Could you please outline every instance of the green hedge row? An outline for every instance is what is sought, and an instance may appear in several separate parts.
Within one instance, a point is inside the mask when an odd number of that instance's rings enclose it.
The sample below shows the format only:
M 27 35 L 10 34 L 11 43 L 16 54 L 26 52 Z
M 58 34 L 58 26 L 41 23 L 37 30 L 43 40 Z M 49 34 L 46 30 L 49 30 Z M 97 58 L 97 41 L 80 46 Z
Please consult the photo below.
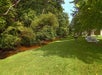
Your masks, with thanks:
M 10 25 L 6 27 L 5 26 L 6 23 L 5 20 L 1 19 L 0 22 L 1 27 L 0 29 L 2 29 L 5 31 L 1 31 L 0 38 L 0 49 L 5 50 L 14 49 L 18 46 L 29 46 L 40 43 L 40 41 L 47 40 L 52 40 L 58 37 L 62 37 L 67 35 L 68 32 L 66 31 L 68 30 L 67 27 L 59 27 L 60 24 L 59 23 L 58 19 L 54 14 L 50 13 L 46 14 L 43 14 L 35 18 L 30 22 L 32 23 L 29 23 L 25 22 L 27 23 L 20 21 L 22 22 L 18 21 L 16 22 L 11 25 Z M 27 25 L 28 24 L 30 25 Z

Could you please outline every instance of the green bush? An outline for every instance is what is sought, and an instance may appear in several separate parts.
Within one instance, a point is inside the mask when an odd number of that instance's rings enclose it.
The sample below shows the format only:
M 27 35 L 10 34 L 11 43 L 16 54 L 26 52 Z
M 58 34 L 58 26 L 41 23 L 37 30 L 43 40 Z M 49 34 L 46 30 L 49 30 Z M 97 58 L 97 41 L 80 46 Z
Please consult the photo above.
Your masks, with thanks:
M 53 27 L 48 26 L 44 26 L 42 30 L 43 34 L 45 35 L 47 40 L 53 40 L 56 36 L 56 32 L 53 28 Z
M 21 39 L 21 45 L 28 46 L 30 46 L 36 43 L 35 39 L 36 41 L 36 37 L 35 34 L 31 28 L 24 27 L 22 30 L 20 35 Z
M 60 37 L 64 37 L 68 35 L 69 23 L 68 18 L 68 14 L 64 12 L 62 14 L 61 12 L 58 16 L 59 26 L 57 29 L 57 36 Z
M 62 38 L 67 36 L 68 34 L 68 28 L 60 27 L 57 31 L 57 35 L 58 37 L 62 37 Z
M 58 21 L 55 15 L 51 13 L 47 13 L 49 14 L 43 14 L 41 15 L 32 22 L 31 27 L 32 28 L 35 33 L 36 31 L 36 35 L 37 41 L 38 39 L 41 40 L 51 40 L 55 38 L 56 36 L 56 30 L 58 26 L 59 26 Z
M 4 30 L 6 25 L 6 21 L 1 17 L 0 18 L 0 31 L 3 31 Z
M 22 23 L 18 22 L 17 21 L 14 25 L 10 26 L 8 26 L 8 27 L 2 34 L 0 40 L 1 38 L 0 44 L 0 48 L 3 49 L 13 49 L 17 46 L 15 45 L 17 40 L 19 39 L 20 41 L 19 40 L 19 45 L 28 46 L 30 46 L 36 43 L 35 39 L 36 41 L 36 37 L 35 34 L 32 29 L 28 27 L 24 27 Z
M 54 39 L 56 35 L 53 33 L 55 33 L 53 29 L 54 28 L 52 28 L 49 26 L 44 26 L 42 30 L 36 33 L 36 38 L 40 40 L 53 40 Z
M 24 26 L 29 27 L 32 22 L 36 16 L 36 12 L 34 10 L 28 9 L 28 11 L 24 13 L 21 17 L 22 22 L 23 20 Z
M 3 33 L 6 34 L 10 34 L 15 36 L 19 36 L 20 35 L 20 31 L 21 33 L 24 28 L 24 26 L 21 22 L 17 21 L 19 22 L 16 22 L 12 25 L 7 27 Z
M 11 35 L 12 34 L 2 34 L 0 40 L 0 48 L 4 50 L 15 49 L 15 47 L 17 47 L 20 43 L 21 39 L 19 37 Z
M 58 27 L 59 25 L 58 20 L 54 14 L 50 13 L 46 14 L 43 14 L 41 15 L 32 22 L 31 27 L 34 31 L 39 31 L 45 26 L 50 26 L 54 28 L 54 29 Z

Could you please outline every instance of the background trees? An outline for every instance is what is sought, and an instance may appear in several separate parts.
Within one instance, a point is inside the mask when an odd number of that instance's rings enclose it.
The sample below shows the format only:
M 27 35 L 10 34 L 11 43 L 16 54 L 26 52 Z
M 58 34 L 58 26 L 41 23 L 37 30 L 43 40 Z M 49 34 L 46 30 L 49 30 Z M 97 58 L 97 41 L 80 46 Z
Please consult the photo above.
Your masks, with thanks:
M 69 23 L 67 15 L 67 13 L 64 13 L 61 4 L 64 3 L 64 0 L 1 0 L 0 3 L 0 49 L 8 50 L 9 49 L 13 49 L 19 45 L 30 46 L 39 42 L 39 41 L 46 40 L 52 40 L 57 37 L 62 37 L 67 36 L 68 32 L 68 27 Z
M 74 26 L 77 31 L 78 28 L 84 31 L 89 31 L 93 29 L 101 29 L 102 27 L 102 20 L 101 22 L 102 16 L 102 7 L 101 9 L 102 5 L 102 1 L 100 0 L 74 0 L 75 6 L 76 11 L 74 12 L 73 17 L 74 15 L 73 22 Z

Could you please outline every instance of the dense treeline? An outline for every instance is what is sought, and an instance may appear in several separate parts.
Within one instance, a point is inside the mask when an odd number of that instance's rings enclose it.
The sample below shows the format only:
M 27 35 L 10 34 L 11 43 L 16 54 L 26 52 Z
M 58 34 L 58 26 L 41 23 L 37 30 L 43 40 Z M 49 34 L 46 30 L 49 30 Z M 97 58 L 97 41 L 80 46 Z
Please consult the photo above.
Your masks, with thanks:
M 75 5 L 75 11 L 73 13 L 73 17 L 74 17 L 72 21 L 72 23 L 73 27 L 76 32 L 82 32 L 86 31 L 90 33 L 93 29 L 98 30 L 102 29 L 102 20 L 101 22 L 102 16 L 102 0 L 74 0 L 73 2 Z
M 0 0 L 0 49 L 5 50 L 14 49 L 18 46 L 29 46 L 40 43 L 40 41 L 45 40 L 54 40 L 56 38 L 61 37 L 59 38 L 64 37 L 68 35 L 68 23 L 69 25 L 68 17 L 67 13 L 63 12 L 63 9 L 61 5 L 62 4 L 65 2 L 62 0 Z

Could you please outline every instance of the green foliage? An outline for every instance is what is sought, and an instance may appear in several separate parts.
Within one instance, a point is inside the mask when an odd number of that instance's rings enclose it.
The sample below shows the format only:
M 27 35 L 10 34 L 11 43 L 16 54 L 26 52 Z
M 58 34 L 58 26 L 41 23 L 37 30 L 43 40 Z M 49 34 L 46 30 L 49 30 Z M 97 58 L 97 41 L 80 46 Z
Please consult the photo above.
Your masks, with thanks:
M 60 37 L 64 37 L 68 35 L 68 27 L 69 27 L 68 14 L 64 12 L 62 14 L 61 12 L 58 16 L 59 26 L 57 29 L 57 36 Z
M 75 5 L 76 11 L 74 13 L 74 18 L 72 18 L 77 20 L 74 20 L 74 25 L 77 25 L 75 27 L 77 30 L 79 26 L 79 30 L 80 28 L 84 31 L 87 30 L 85 31 L 89 30 L 96 29 L 101 29 L 102 27 L 101 23 L 102 24 L 101 18 L 102 20 L 102 11 L 101 13 L 102 7 L 101 9 L 102 5 L 102 1 L 100 0 L 76 0 L 78 1 L 73 0 L 75 1 Z
M 99 41 L 101 42 L 96 44 L 94 43 L 88 43 L 84 40 L 86 39 L 78 39 L 78 41 L 73 40 L 75 39 L 70 38 L 66 38 L 66 39 L 54 41 L 54 42 L 42 47 L 37 49 L 33 49 L 23 52 L 17 54 L 9 57 L 5 59 L 1 60 L 0 61 L 0 74 L 3 75 L 25 75 L 23 74 L 30 75 L 101 75 L 102 73 L 102 45 L 101 47 L 102 41 Z M 102 37 L 101 38 L 102 40 Z
M 8 26 L 8 28 L 2 33 L 5 34 L 9 34 L 7 35 L 11 34 L 10 35 L 19 37 L 21 40 L 21 45 L 24 45 L 29 46 L 35 43 L 35 35 L 32 30 L 31 28 L 25 27 L 24 26 L 21 22 L 18 22 L 14 23 L 14 25 L 10 26 Z
M 34 31 L 34 32 L 38 32 L 35 34 L 37 35 L 37 39 L 43 40 L 48 39 L 53 39 L 56 35 L 56 29 L 59 25 L 58 21 L 55 15 L 51 13 L 47 14 L 43 14 L 41 15 L 32 22 L 31 27 Z
M 47 40 L 52 40 L 58 36 L 57 34 L 57 29 L 60 29 L 60 31 L 58 33 L 65 33 L 68 26 L 67 27 L 68 19 L 66 16 L 68 16 L 67 14 L 63 13 L 63 9 L 61 4 L 65 3 L 64 2 L 64 0 L 1 0 L 0 3 L 0 38 L 5 42 L 6 37 L 5 37 L 6 35 L 8 40 L 7 43 L 9 40 L 9 39 L 13 42 L 9 37 L 13 38 L 12 37 L 21 39 L 20 45 L 29 46 L 33 45 L 34 44 L 38 42 L 36 41 Z M 1 44 L 1 49 L 4 49 L 6 45 L 8 45 L 7 48 L 11 48 L 10 46 L 14 47 L 16 46 L 7 44 L 3 47 Z M 62 31 L 60 28 L 63 28 Z M 3 44 L 4 46 L 4 43 Z
M 6 50 L 15 49 L 15 46 L 16 48 L 18 44 L 20 44 L 21 39 L 19 37 L 8 34 L 2 34 L 1 38 L 0 39 L 0 48 Z
M 23 28 L 20 35 L 21 39 L 21 45 L 27 46 L 31 46 L 31 45 L 35 44 L 36 36 L 31 28 L 23 27 Z
M 19 36 L 22 31 L 23 28 L 24 30 L 24 26 L 21 22 L 17 21 L 19 22 L 16 22 L 12 25 L 8 26 L 3 33 L 7 34 L 16 35 L 14 36 Z
M 52 40 L 56 37 L 56 33 L 52 27 L 48 26 L 44 26 L 42 30 L 36 33 L 36 36 L 37 40 Z
M 57 29 L 57 36 L 60 37 L 66 37 L 68 34 L 68 28 L 61 27 Z
M 26 27 L 29 27 L 31 23 L 35 18 L 36 16 L 36 12 L 34 10 L 30 9 L 28 11 L 23 14 L 22 13 L 21 19 Z
M 6 11 L 11 3 L 11 1 L 9 0 L 0 0 L 0 15 L 6 12 Z
M 47 13 L 49 14 L 43 14 L 41 15 L 32 22 L 31 26 L 34 31 L 40 31 L 40 28 L 41 30 L 44 26 L 48 25 L 46 26 L 52 26 L 54 28 L 58 27 L 59 24 L 57 19 L 55 15 L 51 13 Z
M 3 31 L 4 30 L 6 25 L 6 21 L 1 17 L 0 18 L 0 31 Z

